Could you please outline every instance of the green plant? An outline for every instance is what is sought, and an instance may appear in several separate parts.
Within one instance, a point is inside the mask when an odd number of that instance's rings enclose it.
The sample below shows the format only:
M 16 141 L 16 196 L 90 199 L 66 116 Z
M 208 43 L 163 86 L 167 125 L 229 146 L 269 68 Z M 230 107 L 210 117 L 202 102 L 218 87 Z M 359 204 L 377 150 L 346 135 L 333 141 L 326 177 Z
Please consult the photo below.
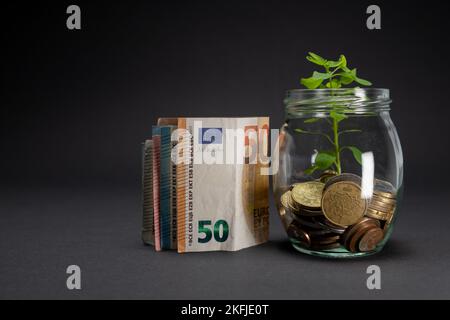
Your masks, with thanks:
M 331 145 L 333 149 L 327 150 L 321 150 L 317 152 L 313 165 L 304 171 L 307 174 L 311 174 L 317 170 L 325 170 L 331 168 L 335 169 L 339 175 L 342 171 L 341 160 L 341 153 L 345 150 L 349 150 L 357 162 L 361 165 L 361 150 L 354 146 L 340 146 L 339 138 L 343 134 L 347 133 L 362 132 L 358 129 L 339 130 L 339 124 L 349 117 L 345 114 L 350 110 L 344 105 L 335 103 L 331 105 L 330 115 L 331 121 L 326 118 L 311 118 L 304 121 L 306 123 L 312 123 L 323 120 L 327 120 L 331 127 L 332 136 L 322 132 L 314 132 L 301 129 L 294 129 L 297 133 L 319 135 L 325 138 Z M 363 86 L 371 86 L 371 82 L 357 77 L 357 69 L 350 69 L 347 65 L 347 61 L 344 55 L 341 55 L 337 61 L 329 60 L 323 58 L 309 51 L 309 55 L 305 58 L 309 61 L 324 68 L 326 72 L 320 72 L 314 71 L 311 77 L 307 78 L 302 78 L 300 83 L 309 89 L 338 89 L 351 84 L 355 82 Z M 331 94 L 333 95 L 333 90 L 331 90 Z

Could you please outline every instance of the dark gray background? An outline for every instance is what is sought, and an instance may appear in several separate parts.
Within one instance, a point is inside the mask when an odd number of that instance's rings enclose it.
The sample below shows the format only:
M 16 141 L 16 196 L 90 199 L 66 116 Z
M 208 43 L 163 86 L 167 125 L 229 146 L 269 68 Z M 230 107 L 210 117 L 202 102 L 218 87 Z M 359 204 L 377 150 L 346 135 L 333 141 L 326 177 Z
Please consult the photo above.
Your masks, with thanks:
M 446 89 L 450 71 L 447 26 L 448 4 L 428 1 L 426 8 L 408 2 L 378 3 L 382 9 L 382 30 L 370 31 L 365 28 L 367 1 L 323 2 L 280 1 L 204 1 L 78 2 L 82 10 L 82 31 L 68 31 L 65 25 L 67 3 L 4 4 L 2 8 L 2 65 L 0 217 L 0 298 L 270 298 L 450 298 L 448 210 L 448 129 L 449 109 Z M 358 67 L 361 76 L 373 81 L 376 87 L 390 87 L 393 99 L 392 116 L 401 138 L 405 160 L 405 200 L 393 237 L 381 255 L 355 261 L 327 261 L 298 254 L 290 248 L 272 207 L 271 240 L 268 244 L 236 253 L 208 253 L 181 255 L 171 252 L 155 253 L 140 243 L 140 142 L 150 135 L 151 126 L 159 116 L 271 116 L 271 127 L 280 127 L 284 114 L 282 101 L 285 89 L 299 87 L 299 78 L 310 73 L 312 68 L 303 57 L 311 50 L 329 57 L 345 53 L 351 65 Z M 82 292 L 72 292 L 65 288 L 65 267 L 76 263 L 82 267 Z M 365 288 L 366 267 L 377 263 L 382 269 L 382 290 L 374 293 Z

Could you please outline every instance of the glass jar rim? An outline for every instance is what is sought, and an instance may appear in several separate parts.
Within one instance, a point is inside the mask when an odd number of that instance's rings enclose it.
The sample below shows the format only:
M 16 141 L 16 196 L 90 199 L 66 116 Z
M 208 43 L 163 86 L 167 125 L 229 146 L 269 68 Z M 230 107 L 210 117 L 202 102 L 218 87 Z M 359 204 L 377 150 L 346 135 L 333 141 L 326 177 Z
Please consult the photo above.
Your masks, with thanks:
M 345 113 L 352 114 L 360 114 L 375 113 L 383 111 L 389 111 L 391 102 L 389 89 L 381 88 L 358 88 L 316 89 L 293 89 L 287 91 L 284 101 L 286 108 L 286 114 L 291 117 L 314 113 L 328 113 L 333 109 L 337 108 Z

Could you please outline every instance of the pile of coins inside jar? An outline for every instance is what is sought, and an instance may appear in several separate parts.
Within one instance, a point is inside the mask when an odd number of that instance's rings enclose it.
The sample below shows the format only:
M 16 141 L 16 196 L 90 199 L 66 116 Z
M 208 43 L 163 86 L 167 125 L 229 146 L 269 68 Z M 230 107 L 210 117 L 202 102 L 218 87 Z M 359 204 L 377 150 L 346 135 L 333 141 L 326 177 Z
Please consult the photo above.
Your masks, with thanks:
M 363 199 L 361 189 L 361 178 L 357 175 L 348 173 L 338 174 L 332 171 L 325 171 L 318 180 L 298 183 L 294 183 L 288 190 L 281 195 L 280 202 L 280 211 L 286 226 L 289 238 L 295 243 L 309 250 L 326 251 L 343 247 L 350 252 L 369 252 L 375 250 L 376 246 L 382 241 L 392 220 L 396 206 L 396 190 L 389 182 L 375 179 L 373 193 L 370 198 Z

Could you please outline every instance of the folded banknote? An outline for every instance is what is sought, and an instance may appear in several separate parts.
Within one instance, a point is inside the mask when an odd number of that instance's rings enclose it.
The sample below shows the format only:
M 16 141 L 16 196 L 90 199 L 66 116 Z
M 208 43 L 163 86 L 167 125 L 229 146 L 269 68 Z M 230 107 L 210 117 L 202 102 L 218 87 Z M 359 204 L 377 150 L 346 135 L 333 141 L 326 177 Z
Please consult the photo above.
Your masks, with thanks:
M 161 249 L 176 249 L 177 245 L 176 230 L 176 205 L 174 206 L 174 201 L 176 204 L 176 193 L 174 193 L 174 181 L 176 189 L 176 176 L 175 165 L 171 160 L 171 153 L 174 146 L 174 143 L 171 138 L 176 126 L 166 125 L 168 126 L 158 126 L 161 135 L 160 148 L 160 182 L 159 199 L 160 227 Z
M 154 223 L 155 249 L 157 251 L 161 251 L 161 243 L 160 220 L 160 162 L 161 132 L 160 127 L 154 126 L 152 128 L 152 139 L 153 143 L 152 162 L 153 202 Z
M 177 161 L 177 225 L 178 253 L 219 250 L 235 251 L 268 241 L 269 210 L 268 195 L 269 180 L 267 175 L 263 175 L 261 169 L 269 164 L 263 163 L 258 156 L 262 148 L 267 153 L 269 122 L 268 117 L 256 117 L 252 118 L 178 118 L 177 144 L 172 153 L 172 160 Z
M 153 140 L 147 140 L 143 143 L 142 160 L 142 191 L 143 213 L 142 239 L 145 244 L 150 245 L 155 245 L 155 236 L 153 205 L 153 183 L 152 179 L 153 145 Z

